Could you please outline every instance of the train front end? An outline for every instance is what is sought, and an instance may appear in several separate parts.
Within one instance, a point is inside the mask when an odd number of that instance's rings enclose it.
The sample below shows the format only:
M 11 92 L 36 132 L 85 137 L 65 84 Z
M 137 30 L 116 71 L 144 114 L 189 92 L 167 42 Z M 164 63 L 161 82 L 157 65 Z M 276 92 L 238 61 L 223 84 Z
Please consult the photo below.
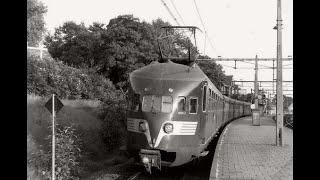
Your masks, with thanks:
M 178 166 L 191 161 L 193 157 L 197 157 L 201 151 L 199 132 L 198 99 L 201 92 L 201 82 L 199 79 L 203 78 L 198 65 L 194 68 L 187 66 L 170 62 L 165 63 L 157 63 L 149 65 L 130 74 L 131 91 L 130 92 L 130 110 L 127 117 L 128 142 L 127 146 L 130 153 L 136 157 L 137 160 L 145 165 L 147 171 L 151 172 L 152 167 L 159 169 L 163 166 Z

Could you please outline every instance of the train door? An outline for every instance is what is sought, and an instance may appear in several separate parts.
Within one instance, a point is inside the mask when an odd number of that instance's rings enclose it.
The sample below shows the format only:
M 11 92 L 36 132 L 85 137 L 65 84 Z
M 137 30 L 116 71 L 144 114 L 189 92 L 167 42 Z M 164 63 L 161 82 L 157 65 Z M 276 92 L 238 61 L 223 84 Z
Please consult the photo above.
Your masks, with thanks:
M 235 103 L 232 103 L 232 113 L 231 111 L 232 115 L 232 119 L 236 118 L 235 117 Z
M 218 126 L 219 128 L 222 124 L 223 123 L 222 118 L 222 104 L 221 99 L 218 95 Z
M 224 113 L 224 118 L 225 120 L 223 121 L 228 122 L 229 119 L 228 118 L 229 107 L 229 103 L 226 101 L 225 100 Z
M 237 104 L 237 119 L 240 115 L 240 107 L 238 103 Z
M 244 114 L 244 105 L 242 103 L 240 106 L 240 111 L 241 115 L 239 116 L 243 116 Z
M 201 142 L 203 145 L 210 136 L 211 128 L 212 127 L 210 124 L 210 118 L 208 112 L 207 102 L 208 100 L 207 83 L 204 83 L 203 87 L 202 85 L 201 106 L 201 114 L 200 118 L 201 134 Z
M 213 90 L 209 88 L 208 99 L 209 104 L 208 105 L 208 109 L 209 113 L 208 111 L 209 115 L 208 113 L 210 123 L 210 127 L 206 127 L 210 129 L 210 132 L 208 132 L 212 135 L 214 132 L 216 127 L 215 120 L 216 122 L 215 118 L 216 119 L 214 111 L 214 105 L 213 94 Z
M 221 111 L 222 117 L 222 124 L 225 124 L 224 114 L 225 116 L 224 112 L 225 104 L 225 102 L 223 98 L 221 102 L 222 103 L 222 107 Z
M 230 121 L 233 117 L 233 105 L 231 101 L 229 104 L 230 105 L 229 108 L 229 119 Z
M 214 114 L 214 123 L 215 129 L 213 130 L 217 131 L 219 126 L 217 115 L 218 113 L 217 98 L 217 94 L 215 93 L 213 93 L 213 98 L 214 104 L 213 102 L 214 106 L 214 112 L 213 110 Z

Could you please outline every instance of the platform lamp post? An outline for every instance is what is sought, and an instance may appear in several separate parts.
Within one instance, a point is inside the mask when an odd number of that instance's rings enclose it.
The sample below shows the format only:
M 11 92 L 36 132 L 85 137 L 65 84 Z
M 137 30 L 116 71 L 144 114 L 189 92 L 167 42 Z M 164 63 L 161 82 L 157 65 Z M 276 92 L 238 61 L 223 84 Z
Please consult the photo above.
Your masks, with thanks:
M 281 7 L 281 0 L 277 0 L 277 23 L 276 27 L 273 28 L 277 30 L 277 74 L 276 93 L 276 122 L 276 145 L 279 146 L 283 146 L 283 101 L 282 82 L 282 26 Z

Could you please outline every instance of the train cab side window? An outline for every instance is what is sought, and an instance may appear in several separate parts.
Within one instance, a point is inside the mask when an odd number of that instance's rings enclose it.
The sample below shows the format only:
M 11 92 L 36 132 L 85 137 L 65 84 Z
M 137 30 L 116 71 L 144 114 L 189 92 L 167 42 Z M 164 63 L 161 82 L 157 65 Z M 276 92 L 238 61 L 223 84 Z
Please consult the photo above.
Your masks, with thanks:
M 207 86 L 204 86 L 203 89 L 203 94 L 202 98 L 203 96 L 202 103 L 203 103 L 202 106 L 202 111 L 205 112 L 206 111 L 206 107 L 207 95 Z
M 136 111 L 134 112 L 138 112 L 139 111 L 140 101 L 140 95 L 138 94 L 134 94 L 132 98 L 131 110 Z
M 170 96 L 162 96 L 162 104 L 161 111 L 165 113 L 170 113 L 172 110 L 172 97 Z
M 189 103 L 190 103 L 189 106 L 189 113 L 192 114 L 197 114 L 198 103 L 198 99 L 195 97 L 191 97 Z
M 186 110 L 186 98 L 183 96 L 179 96 L 178 99 L 178 114 L 185 114 Z

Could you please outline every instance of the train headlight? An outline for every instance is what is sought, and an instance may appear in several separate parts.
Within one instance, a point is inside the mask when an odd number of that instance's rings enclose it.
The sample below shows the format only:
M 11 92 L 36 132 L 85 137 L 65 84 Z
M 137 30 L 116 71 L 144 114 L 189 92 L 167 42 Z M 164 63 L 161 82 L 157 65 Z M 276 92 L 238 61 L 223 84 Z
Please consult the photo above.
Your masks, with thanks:
M 146 125 L 142 120 L 140 123 L 139 121 L 139 131 L 141 132 L 145 132 L 147 130 Z
M 173 124 L 169 123 L 166 123 L 163 128 L 164 132 L 168 134 L 173 132 Z
M 149 158 L 147 157 L 143 157 L 142 160 L 143 163 L 145 164 L 149 163 Z

